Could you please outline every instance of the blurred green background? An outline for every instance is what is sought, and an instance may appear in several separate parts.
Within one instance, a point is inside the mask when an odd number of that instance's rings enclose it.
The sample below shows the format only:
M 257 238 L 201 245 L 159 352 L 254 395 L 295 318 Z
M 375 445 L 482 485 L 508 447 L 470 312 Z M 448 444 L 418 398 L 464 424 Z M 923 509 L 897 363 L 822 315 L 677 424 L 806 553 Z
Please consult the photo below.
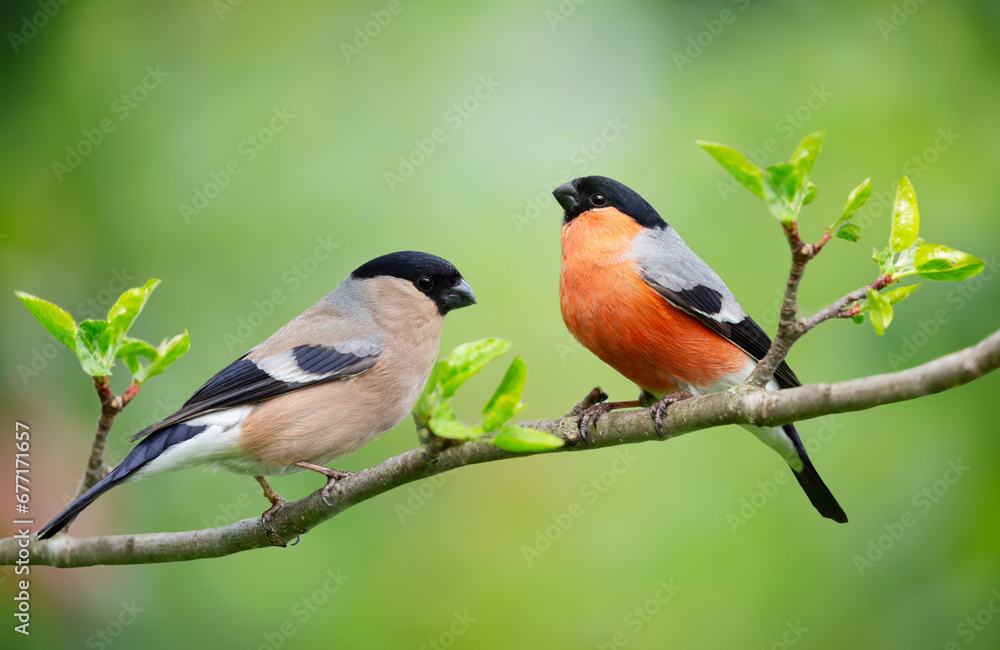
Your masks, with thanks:
M 32 425 L 32 510 L 38 524 L 56 512 L 82 472 L 98 410 L 94 390 L 70 353 L 56 345 L 12 295 L 19 288 L 62 304 L 78 319 L 103 314 L 123 286 L 163 279 L 132 333 L 155 342 L 188 328 L 193 345 L 188 355 L 143 390 L 112 431 L 111 459 L 121 459 L 128 435 L 174 410 L 207 378 L 329 291 L 360 263 L 393 249 L 422 249 L 453 260 L 476 291 L 480 305 L 449 317 L 441 347 L 488 336 L 507 337 L 530 364 L 524 418 L 558 417 L 598 383 L 619 399 L 632 399 L 635 388 L 571 341 L 557 309 L 560 211 L 548 193 L 563 179 L 606 174 L 638 190 L 724 278 L 747 310 L 772 332 L 789 254 L 776 223 L 749 191 L 730 191 L 724 171 L 693 143 L 703 137 L 783 161 L 803 134 L 826 127 L 826 148 L 813 175 L 820 197 L 803 212 L 802 230 L 813 239 L 838 215 L 847 192 L 869 174 L 875 191 L 860 244 L 835 241 L 809 270 L 800 300 L 808 314 L 875 276 L 868 251 L 888 238 L 887 195 L 902 172 L 910 175 L 919 199 L 925 237 L 986 258 L 984 274 L 961 285 L 928 283 L 901 307 L 885 337 L 846 322 L 830 322 L 797 345 L 789 358 L 803 382 L 832 382 L 911 366 L 979 341 L 1000 324 L 998 195 L 992 177 L 1000 144 L 1000 12 L 994 2 L 597 2 L 228 4 L 203 0 L 157 4 L 6 2 L 0 68 L 0 249 L 5 485 L 12 486 L 13 422 Z M 531 458 L 471 468 L 382 495 L 324 524 L 296 546 L 175 565 L 31 571 L 32 636 L 23 640 L 7 614 L 1 638 L 52 647 L 471 647 L 884 648 L 997 647 L 1000 642 L 1000 458 L 996 406 L 1000 377 L 991 376 L 940 396 L 800 424 L 817 467 L 852 519 L 843 527 L 818 517 L 796 485 L 771 486 L 781 459 L 736 426 L 706 431 L 661 444 Z M 184 530 L 258 515 L 266 504 L 252 478 L 192 470 L 118 488 L 89 508 L 72 529 L 78 535 Z M 415 446 L 412 423 L 408 422 L 336 466 L 353 471 Z M 461 391 L 455 405 L 471 421 L 503 371 L 499 361 Z M 284 496 L 297 499 L 320 486 L 315 476 L 296 475 L 272 483 Z M 4 571 L 2 611 L 13 611 L 13 575 Z M 4 496 L 2 529 L 7 533 L 14 500 Z M 952 484 L 949 462 L 968 467 Z

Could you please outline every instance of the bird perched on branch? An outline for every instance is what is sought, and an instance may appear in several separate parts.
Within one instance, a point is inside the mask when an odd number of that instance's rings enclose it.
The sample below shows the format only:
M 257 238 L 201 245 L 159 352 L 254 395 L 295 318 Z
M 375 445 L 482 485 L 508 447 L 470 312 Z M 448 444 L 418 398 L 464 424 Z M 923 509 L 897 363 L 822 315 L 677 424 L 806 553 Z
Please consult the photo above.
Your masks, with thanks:
M 348 474 L 324 466 L 346 456 L 395 426 L 410 413 L 426 382 L 437 357 L 444 318 L 449 311 L 475 303 L 474 293 L 453 264 L 441 258 L 421 252 L 406 251 L 381 256 L 360 266 L 333 291 L 209 380 L 176 413 L 136 434 L 132 440 L 142 439 L 119 465 L 39 530 L 39 539 L 49 538 L 66 526 L 100 495 L 117 485 L 199 465 L 208 465 L 255 477 L 272 505 L 261 517 L 266 529 L 267 516 L 286 502 L 272 490 L 263 477 L 307 470 L 317 471 L 329 479 L 323 490 L 324 502 L 334 482 Z
M 611 179 L 594 175 L 575 179 L 556 188 L 553 193 L 564 211 L 560 289 L 561 311 L 566 326 L 580 343 L 641 388 L 638 401 L 600 403 L 580 415 L 580 428 L 584 438 L 599 416 L 615 408 L 649 406 L 658 433 L 661 419 L 670 403 L 695 395 L 725 390 L 744 381 L 769 349 L 770 339 L 742 308 L 726 285 L 638 193 Z M 779 427 L 745 427 L 785 459 L 815 508 L 825 517 L 844 523 L 848 518 L 814 468 L 792 423 Z M 783 360 L 768 387 L 772 389 L 795 387 L 801 383 Z

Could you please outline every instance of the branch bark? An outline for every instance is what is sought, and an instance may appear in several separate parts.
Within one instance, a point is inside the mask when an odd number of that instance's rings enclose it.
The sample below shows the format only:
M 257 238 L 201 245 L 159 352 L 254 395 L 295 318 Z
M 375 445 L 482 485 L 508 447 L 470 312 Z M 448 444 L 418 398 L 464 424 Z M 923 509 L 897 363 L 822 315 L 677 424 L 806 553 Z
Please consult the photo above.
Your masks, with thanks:
M 815 384 L 779 391 L 765 391 L 748 385 L 683 401 L 670 407 L 660 429 L 664 439 L 723 424 L 752 424 L 773 426 L 834 413 L 856 411 L 933 394 L 967 383 L 1000 368 L 1000 330 L 976 345 L 908 370 L 832 384 Z M 217 557 L 272 545 L 256 517 L 219 528 L 184 532 L 81 538 L 60 535 L 45 541 L 27 537 L 31 564 L 65 567 L 154 563 Z M 279 537 L 289 541 L 347 509 L 398 486 L 464 466 L 528 455 L 509 452 L 487 444 L 475 442 L 454 446 L 435 453 L 421 446 L 338 482 L 331 492 L 332 508 L 324 505 L 318 491 L 276 511 L 269 523 Z M 575 416 L 518 423 L 558 435 L 567 441 L 563 448 L 543 453 L 557 453 L 659 440 L 646 409 L 610 413 L 601 417 L 586 446 L 582 446 Z M 15 564 L 23 540 L 16 537 L 0 540 L 0 564 Z
M 804 242 L 799 235 L 797 220 L 783 227 L 791 251 L 792 259 L 781 307 L 778 330 L 767 353 L 759 362 L 745 384 L 763 389 L 772 378 L 775 371 L 788 354 L 795 342 L 819 324 L 833 318 L 845 318 L 851 315 L 844 310 L 846 306 L 864 298 L 870 288 L 878 292 L 895 281 L 891 275 L 880 275 L 873 282 L 847 294 L 811 317 L 805 318 L 798 316 L 798 289 L 807 265 L 818 255 L 831 238 L 829 230 L 814 244 Z
M 110 471 L 104 464 L 104 457 L 108 435 L 116 417 L 131 401 L 138 394 L 140 386 L 134 383 L 120 395 L 116 395 L 111 389 L 109 379 L 106 375 L 93 377 L 95 386 L 101 405 L 101 413 L 99 417 L 86 470 L 80 481 L 75 497 L 78 497 L 103 478 Z

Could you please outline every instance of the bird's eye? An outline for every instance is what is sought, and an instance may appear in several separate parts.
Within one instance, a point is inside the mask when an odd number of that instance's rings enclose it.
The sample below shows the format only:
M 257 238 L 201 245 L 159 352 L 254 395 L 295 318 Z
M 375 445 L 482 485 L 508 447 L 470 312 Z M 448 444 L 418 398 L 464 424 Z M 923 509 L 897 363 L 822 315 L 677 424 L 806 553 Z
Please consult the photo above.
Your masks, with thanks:
M 420 290 L 425 292 L 430 290 L 434 287 L 434 283 L 433 279 L 427 276 L 420 276 L 417 281 L 417 286 Z
M 591 204 L 598 207 L 603 206 L 607 204 L 607 200 L 606 196 L 600 193 L 596 193 L 590 196 L 590 200 Z

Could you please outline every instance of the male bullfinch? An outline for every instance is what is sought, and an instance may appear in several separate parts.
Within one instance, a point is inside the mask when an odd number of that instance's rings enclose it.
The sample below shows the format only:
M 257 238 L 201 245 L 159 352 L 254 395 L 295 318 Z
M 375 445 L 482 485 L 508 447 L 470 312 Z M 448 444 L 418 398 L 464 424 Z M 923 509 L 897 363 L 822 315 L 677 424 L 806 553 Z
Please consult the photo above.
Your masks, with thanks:
M 256 477 L 272 505 L 262 516 L 266 527 L 267 515 L 286 501 L 273 491 L 263 477 L 312 470 L 325 475 L 324 502 L 332 483 L 348 474 L 325 467 L 326 463 L 347 456 L 405 419 L 423 389 L 437 357 L 444 317 L 450 310 L 472 305 L 476 296 L 454 265 L 442 258 L 420 252 L 406 251 L 381 256 L 360 266 L 333 291 L 209 380 L 176 413 L 136 434 L 132 440 L 142 439 L 118 466 L 39 530 L 39 539 L 49 538 L 66 526 L 89 504 L 116 485 L 202 464 Z
M 636 192 L 610 178 L 589 175 L 559 186 L 552 192 L 564 210 L 560 296 L 562 317 L 574 338 L 642 389 L 638 401 L 598 404 L 579 418 L 584 439 L 591 422 L 614 407 L 649 406 L 657 428 L 668 405 L 684 397 L 725 390 L 744 381 L 769 349 L 770 339 L 740 306 L 724 282 Z M 814 506 L 823 516 L 844 524 L 846 515 L 812 465 L 793 424 L 776 427 L 745 427 L 785 459 Z M 773 390 L 801 385 L 792 370 L 782 361 L 768 387 Z

